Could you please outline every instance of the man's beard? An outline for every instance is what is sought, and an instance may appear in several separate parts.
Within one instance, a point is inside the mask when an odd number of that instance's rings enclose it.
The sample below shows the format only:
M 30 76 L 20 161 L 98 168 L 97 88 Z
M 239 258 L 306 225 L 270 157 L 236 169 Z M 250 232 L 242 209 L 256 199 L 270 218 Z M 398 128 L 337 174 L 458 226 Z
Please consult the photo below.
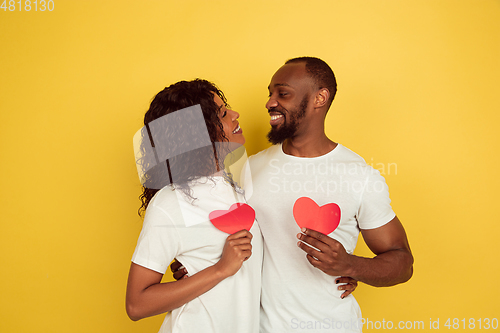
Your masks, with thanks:
M 291 138 L 296 134 L 299 123 L 304 118 L 309 99 L 309 95 L 305 95 L 300 104 L 297 111 L 290 113 L 288 111 L 286 117 L 283 113 L 283 122 L 281 125 L 277 125 L 273 126 L 267 135 L 268 141 L 274 145 L 276 144 L 283 143 L 286 139 Z M 273 112 L 273 109 L 268 110 Z

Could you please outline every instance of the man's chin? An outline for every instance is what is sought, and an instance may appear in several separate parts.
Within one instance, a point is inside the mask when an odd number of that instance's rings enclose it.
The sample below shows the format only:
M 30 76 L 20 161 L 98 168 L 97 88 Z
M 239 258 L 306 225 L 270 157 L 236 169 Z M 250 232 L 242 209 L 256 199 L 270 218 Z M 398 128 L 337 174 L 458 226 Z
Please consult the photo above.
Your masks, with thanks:
M 291 133 L 285 128 L 278 129 L 277 126 L 273 126 L 267 135 L 268 142 L 269 142 L 274 145 L 283 143 L 287 138 L 292 137 L 293 133 Z

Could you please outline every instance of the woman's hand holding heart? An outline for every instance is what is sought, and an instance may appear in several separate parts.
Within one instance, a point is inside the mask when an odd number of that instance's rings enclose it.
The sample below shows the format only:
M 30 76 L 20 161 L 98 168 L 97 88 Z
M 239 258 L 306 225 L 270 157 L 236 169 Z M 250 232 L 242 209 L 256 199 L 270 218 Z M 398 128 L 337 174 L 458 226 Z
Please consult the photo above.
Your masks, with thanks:
M 214 266 L 224 279 L 225 278 L 234 275 L 241 267 L 244 261 L 248 259 L 251 255 L 252 246 L 251 244 L 252 234 L 246 230 L 241 230 L 227 237 L 223 250 L 221 258 Z

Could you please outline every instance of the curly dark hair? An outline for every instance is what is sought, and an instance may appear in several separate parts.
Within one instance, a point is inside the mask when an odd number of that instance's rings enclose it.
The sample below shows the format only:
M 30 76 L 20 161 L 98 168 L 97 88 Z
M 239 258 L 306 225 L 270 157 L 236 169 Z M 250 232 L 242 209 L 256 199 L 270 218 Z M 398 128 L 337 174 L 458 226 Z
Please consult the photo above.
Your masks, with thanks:
M 152 198 L 160 189 L 169 184 L 174 184 L 190 196 L 189 182 L 198 178 L 212 175 L 219 165 L 220 152 L 216 152 L 215 142 L 229 141 L 224 133 L 222 122 L 219 117 L 219 107 L 214 100 L 214 94 L 220 97 L 224 104 L 227 105 L 227 101 L 223 93 L 215 84 L 203 79 L 196 79 L 191 81 L 181 81 L 171 85 L 158 93 L 152 101 L 149 108 L 144 117 L 144 126 L 141 130 L 141 140 L 140 149 L 142 157 L 136 161 L 143 170 L 142 185 L 142 193 L 139 198 L 142 204 L 137 212 L 142 216 Z M 200 104 L 211 144 L 207 146 L 206 143 L 191 142 L 199 147 L 176 155 L 158 163 L 158 149 L 155 150 L 156 162 L 151 159 L 151 147 L 155 147 L 155 140 L 157 145 L 167 142 L 169 146 L 181 148 L 186 145 L 185 138 L 199 137 L 200 127 L 190 123 L 192 116 L 186 108 Z M 161 133 L 155 136 L 151 132 L 151 128 L 159 122 L 154 121 L 169 114 L 168 118 L 163 118 L 160 122 L 171 123 L 167 130 L 159 131 L 155 128 L 155 134 Z

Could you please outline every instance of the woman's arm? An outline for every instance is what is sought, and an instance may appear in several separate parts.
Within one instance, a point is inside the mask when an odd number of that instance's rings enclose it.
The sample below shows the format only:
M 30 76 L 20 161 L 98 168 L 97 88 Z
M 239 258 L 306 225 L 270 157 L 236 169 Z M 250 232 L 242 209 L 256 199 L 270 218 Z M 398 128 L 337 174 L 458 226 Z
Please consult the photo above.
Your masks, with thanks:
M 226 278 L 235 274 L 241 267 L 242 263 L 250 257 L 252 248 L 251 243 L 252 236 L 250 232 L 246 230 L 242 230 L 229 236 L 226 240 L 221 258 L 216 264 L 205 269 L 192 276 L 188 279 L 183 279 L 179 281 L 161 283 L 163 274 L 157 272 L 133 263 L 131 265 L 127 286 L 126 303 L 126 310 L 129 317 L 135 321 L 147 317 L 170 311 L 181 306 L 209 290 Z

